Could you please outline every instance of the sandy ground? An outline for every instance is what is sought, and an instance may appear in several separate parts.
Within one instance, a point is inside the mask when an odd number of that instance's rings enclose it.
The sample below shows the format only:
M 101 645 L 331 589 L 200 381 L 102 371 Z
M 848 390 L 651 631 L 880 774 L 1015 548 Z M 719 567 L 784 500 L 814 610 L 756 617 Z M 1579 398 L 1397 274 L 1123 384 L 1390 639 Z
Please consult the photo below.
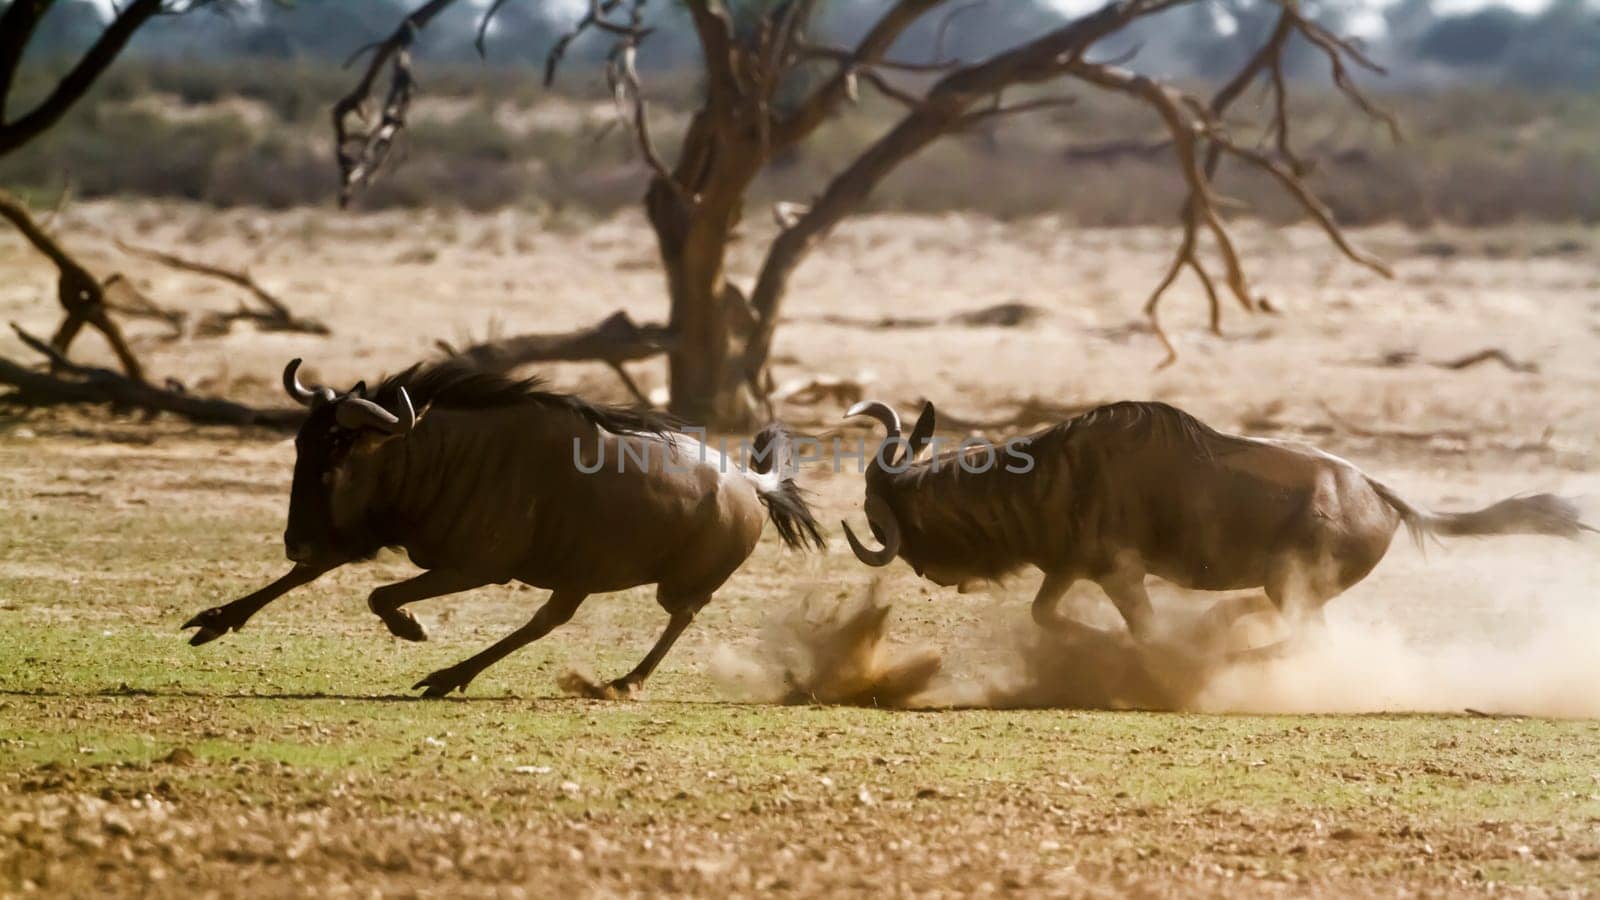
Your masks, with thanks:
M 422 664 L 383 649 L 357 595 L 408 566 L 391 557 L 318 588 L 326 618 L 297 603 L 270 613 L 291 645 L 250 644 L 242 634 L 196 658 L 169 631 L 182 616 L 274 577 L 293 446 L 281 438 L 89 412 L 0 418 L 0 602 L 36 646 L 8 677 L 0 701 L 28 722 L 0 793 L 18 888 L 85 887 L 105 871 L 118 892 L 176 893 L 186 866 L 196 888 L 237 892 L 240 872 L 272 872 L 309 852 L 326 888 L 394 891 L 558 883 L 583 893 L 760 891 L 941 892 L 1036 890 L 1170 893 L 1463 891 L 1493 888 L 1496 860 L 1518 866 L 1511 887 L 1573 891 L 1597 885 L 1594 727 L 1488 719 L 1177 719 L 1199 735 L 1175 752 L 1214 753 L 1209 722 L 1287 747 L 1302 726 L 1374 784 L 1409 770 L 1392 753 L 1439 754 L 1458 735 L 1478 754 L 1453 771 L 1463 779 L 1501 750 L 1494 728 L 1528 728 L 1568 805 L 1407 818 L 1405 800 L 1327 825 L 1312 794 L 1256 803 L 1215 782 L 1158 808 L 1116 793 L 1114 775 L 1084 775 L 1095 790 L 984 780 L 939 813 L 916 801 L 936 783 L 889 779 L 896 803 L 796 793 L 754 776 L 732 794 L 765 811 L 760 827 L 721 819 L 721 807 L 673 814 L 668 793 L 641 801 L 656 825 L 609 806 L 601 822 L 625 822 L 630 843 L 607 845 L 601 828 L 574 839 L 572 809 L 529 798 L 489 816 L 433 808 L 380 775 L 333 801 L 338 764 L 295 789 L 264 774 L 244 725 L 202 726 L 213 676 L 235 690 L 345 695 L 399 691 Z M 1356 236 L 1396 265 L 1392 282 L 1340 261 L 1314 231 L 1240 228 L 1250 272 L 1281 315 L 1225 310 L 1225 338 L 1208 335 L 1198 289 L 1186 282 L 1165 303 L 1182 360 L 1158 372 L 1161 349 L 1136 316 L 1176 237 L 1164 230 L 1079 231 L 1048 221 L 875 217 L 849 223 L 797 273 L 776 347 L 778 380 L 825 375 L 858 379 L 909 414 L 920 397 L 967 418 L 1003 417 L 1028 397 L 1066 404 L 1126 398 L 1166 399 L 1225 429 L 1307 439 L 1359 463 L 1423 505 L 1456 509 L 1527 490 L 1599 494 L 1600 234 L 1562 229 L 1419 233 L 1380 228 Z M 204 391 L 275 404 L 283 361 L 303 355 L 313 377 L 340 384 L 398 369 L 447 341 L 587 325 L 621 306 L 641 322 L 665 313 L 646 229 L 634 218 L 591 224 L 518 215 L 260 213 L 132 203 L 75 205 L 57 223 L 61 236 L 102 272 L 125 271 L 162 302 L 185 310 L 229 309 L 239 300 L 228 288 L 119 255 L 105 234 L 250 269 L 302 313 L 328 321 L 333 338 L 253 334 L 164 343 L 156 325 L 132 326 L 149 369 Z M 1310 665 L 1213 685 L 1202 710 L 1320 713 L 1416 710 L 1600 717 L 1596 545 L 1510 538 L 1417 551 L 1400 541 L 1374 575 L 1329 608 L 1332 641 Z M 706 668 L 722 651 L 758 652 L 761 629 L 798 598 L 821 591 L 856 597 L 868 582 L 837 534 L 826 560 L 796 560 L 766 545 L 678 647 L 637 711 L 724 696 Z M 1036 578 L 960 599 L 895 567 L 885 585 L 896 639 L 939 646 L 952 679 L 992 670 Z M 558 670 L 577 661 L 609 671 L 628 665 L 661 622 L 647 602 L 590 604 L 570 626 L 481 687 L 548 698 Z M 55 324 L 52 272 L 13 237 L 0 238 L 0 317 L 44 334 Z M 505 587 L 420 611 L 429 627 L 467 631 L 434 650 L 452 657 L 525 619 L 531 596 Z M 1025 327 L 866 329 L 828 317 L 945 316 L 1008 301 L 1038 306 L 1045 315 Z M 133 769 L 81 769 L 68 745 L 108 730 L 132 706 L 149 721 Z M 859 518 L 859 476 L 807 471 L 824 522 Z M 105 671 L 83 664 L 77 637 L 49 644 L 55 629 L 91 642 L 102 627 L 156 653 L 144 668 L 113 653 Z M 545 371 L 558 387 L 620 402 L 626 395 L 602 366 L 566 365 Z M 693 714 L 710 736 L 679 749 L 692 766 L 750 724 L 735 710 Z M 169 831 L 203 858 L 123 871 L 117 860 Z M 882 727 L 925 741 L 951 727 L 914 717 L 843 721 L 863 749 Z M 368 852 L 338 842 L 379 822 L 431 836 Z M 827 402 L 783 407 L 784 419 L 817 433 L 835 427 L 842 409 Z M 1432 365 L 1489 347 L 1538 367 L 1521 373 L 1492 362 L 1457 371 Z M 1174 830 L 1179 859 L 1152 857 L 1114 836 Z M 1079 870 L 1043 862 L 1064 839 L 1043 824 L 1068 821 L 1084 853 Z M 815 869 L 803 877 L 771 876 L 752 860 L 791 850 Z M 172 774 L 152 764 L 175 744 L 201 748 L 201 768 Z M 1411 834 L 1415 822 L 1434 822 L 1456 859 L 1446 867 Z M 1253 876 L 1217 863 L 1230 845 L 1275 861 Z M 756 224 L 736 254 L 735 276 L 751 275 L 766 232 Z M 303 827 L 317 840 L 291 856 L 301 794 L 323 798 Z M 326 626 L 348 643 L 321 655 L 292 644 Z M 111 815 L 133 818 L 75 844 L 75 824 Z M 717 851 L 655 859 L 650 836 Z M 217 814 L 252 837 L 258 849 L 213 834 Z M 552 842 L 580 851 L 510 856 L 504 848 Z M 828 719 L 782 721 L 779 732 L 827 733 Z M 1042 721 L 1017 714 L 982 726 L 1028 732 Z M 827 770 L 829 739 L 793 751 Z M 893 861 L 852 849 L 848 834 L 869 835 Z M 1091 618 L 1109 610 L 1093 590 L 1072 599 Z M 1024 733 L 1000 758 L 1047 753 Z M 661 365 L 634 367 L 647 391 L 663 384 Z M 1114 717 L 1086 728 L 1162 727 Z M 1161 604 L 1194 604 L 1194 598 L 1158 589 Z M 484 858 L 462 863 L 462 845 L 477 842 Z M 996 835 L 1026 834 L 1009 856 Z M 92 336 L 74 354 L 104 359 Z M 572 707 L 542 709 L 545 729 Z M 25 354 L 8 332 L 0 353 Z M 542 795 L 572 799 L 558 781 Z M 440 775 L 444 797 L 463 782 Z M 237 742 L 208 754 L 203 741 Z M 925 859 L 947 863 L 943 882 Z

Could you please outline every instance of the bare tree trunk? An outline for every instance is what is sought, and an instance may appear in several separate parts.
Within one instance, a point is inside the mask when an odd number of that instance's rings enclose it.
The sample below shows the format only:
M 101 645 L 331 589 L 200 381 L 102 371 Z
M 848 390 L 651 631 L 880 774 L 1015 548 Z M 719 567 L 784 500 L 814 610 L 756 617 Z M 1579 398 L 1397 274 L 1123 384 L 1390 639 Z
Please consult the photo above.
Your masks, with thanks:
M 687 421 L 716 428 L 741 429 L 753 424 L 755 406 L 738 361 L 736 318 L 731 307 L 744 300 L 726 278 L 725 266 L 728 249 L 741 216 L 745 191 L 766 158 L 753 135 L 743 135 L 707 108 L 692 123 L 673 182 L 658 175 L 648 188 L 645 203 L 665 271 L 670 307 L 668 330 L 673 339 L 669 357 L 670 412 Z
M 670 411 L 690 422 L 721 425 L 727 417 L 721 384 L 729 352 L 729 332 L 727 318 L 720 301 L 725 282 L 724 268 L 727 234 L 707 222 L 698 221 L 680 239 L 664 240 L 658 230 L 670 304 L 668 326 L 676 347 L 669 357 Z

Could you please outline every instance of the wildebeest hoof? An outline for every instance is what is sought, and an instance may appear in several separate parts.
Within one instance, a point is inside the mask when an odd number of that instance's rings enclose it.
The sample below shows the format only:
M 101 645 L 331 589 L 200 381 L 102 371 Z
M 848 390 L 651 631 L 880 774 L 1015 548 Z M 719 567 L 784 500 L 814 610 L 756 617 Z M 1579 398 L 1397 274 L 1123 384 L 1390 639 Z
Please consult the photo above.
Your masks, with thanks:
M 215 640 L 223 636 L 226 632 L 202 627 L 190 638 L 189 643 L 192 646 L 199 646 Z
M 603 684 L 585 683 L 580 690 L 582 694 L 590 699 L 607 700 L 626 700 L 633 699 L 638 685 L 620 679 Z
M 225 607 L 213 607 L 197 614 L 180 626 L 180 630 L 195 628 L 199 629 L 191 638 L 189 642 L 191 646 L 200 646 L 221 637 L 229 631 L 237 630 L 242 623 L 234 622 Z
M 415 642 L 423 642 L 427 640 L 427 633 L 421 624 L 408 610 L 396 610 L 379 616 L 391 634 L 405 640 Z
M 461 672 L 451 668 L 446 668 L 432 673 L 413 685 L 413 690 L 423 689 L 422 698 L 442 698 L 453 691 L 464 691 L 472 679 L 474 674 Z

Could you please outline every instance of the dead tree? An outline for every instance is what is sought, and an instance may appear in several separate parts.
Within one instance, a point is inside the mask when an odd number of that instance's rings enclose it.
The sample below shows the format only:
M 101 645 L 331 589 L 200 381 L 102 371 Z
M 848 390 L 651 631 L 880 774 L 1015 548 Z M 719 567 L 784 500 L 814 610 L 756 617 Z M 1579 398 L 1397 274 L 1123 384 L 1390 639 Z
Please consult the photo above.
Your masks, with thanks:
M 39 25 L 58 0 L 13 0 L 0 14 L 0 157 L 9 154 L 53 127 L 87 91 L 121 53 L 138 29 L 157 16 L 184 12 L 207 4 L 207 0 L 136 0 L 113 6 L 113 14 L 106 28 L 79 60 L 33 108 L 19 114 L 9 103 L 22 61 Z
M 75 64 L 28 110 L 19 112 L 12 101 L 22 63 L 40 24 L 58 0 L 13 0 L 0 11 L 0 158 L 14 151 L 51 129 L 85 94 L 124 49 L 137 30 L 157 16 L 184 12 L 207 4 L 211 0 L 134 0 L 115 7 L 106 28 Z M 10 221 L 35 248 L 52 260 L 60 273 L 58 295 L 67 315 L 49 344 L 61 356 L 76 335 L 86 324 L 103 333 L 130 379 L 143 381 L 143 370 L 108 312 L 112 307 L 106 300 L 104 287 L 32 219 L 23 203 L 0 191 L 0 216 Z
M 51 260 L 58 270 L 58 297 L 65 313 L 63 321 L 48 344 L 55 354 L 64 357 L 72 341 L 86 324 L 101 332 L 117 357 L 127 376 L 135 381 L 144 381 L 143 369 L 111 315 L 104 285 L 42 228 L 33 219 L 24 205 L 0 190 L 0 216 L 8 220 L 42 254 Z
M 102 404 L 125 410 L 139 410 L 150 414 L 167 412 L 200 424 L 268 427 L 280 430 L 296 430 L 305 418 L 304 408 L 259 409 L 229 400 L 192 395 L 175 382 L 159 387 L 110 370 L 73 363 L 49 344 L 29 334 L 13 323 L 11 327 L 24 344 L 50 361 L 52 373 L 36 371 L 0 357 L 0 385 L 10 386 L 11 391 L 0 395 L 0 403 L 30 407 L 83 404 Z
M 662 345 L 669 358 L 671 410 L 686 419 L 726 427 L 744 424 L 773 383 L 766 369 L 789 278 L 803 259 L 897 167 L 942 137 L 1072 101 L 1069 95 L 1040 92 L 1043 85 L 1070 85 L 1120 95 L 1154 112 L 1187 185 L 1179 250 L 1144 307 L 1155 332 L 1172 352 L 1158 317 L 1159 300 L 1185 266 L 1194 270 L 1211 302 L 1214 324 L 1220 316 L 1219 290 L 1197 251 L 1203 236 L 1215 244 L 1225 288 L 1246 310 L 1258 307 L 1211 183 L 1224 157 L 1274 178 L 1349 258 L 1385 274 L 1383 263 L 1352 246 L 1301 178 L 1307 169 L 1291 144 L 1283 61 L 1289 40 L 1303 40 L 1326 56 L 1335 85 L 1364 113 L 1389 121 L 1353 84 L 1351 68 L 1382 72 L 1355 44 L 1335 35 L 1302 13 L 1298 0 L 1277 0 L 1277 26 L 1238 72 L 1207 100 L 1095 55 L 1096 46 L 1133 23 L 1200 0 L 1118 0 L 981 61 L 897 59 L 892 52 L 898 39 L 918 22 L 944 15 L 940 30 L 969 5 L 945 0 L 884 0 L 884 12 L 848 46 L 822 43 L 809 34 L 813 16 L 828 0 L 684 0 L 702 51 L 705 89 L 673 158 L 658 148 L 634 61 L 636 50 L 652 31 L 643 18 L 647 0 L 590 0 L 585 15 L 548 55 L 546 82 L 553 76 L 571 40 L 586 32 L 601 32 L 613 41 L 606 74 L 651 176 L 644 203 L 665 273 L 669 304 Z M 744 288 L 729 279 L 725 260 L 751 184 L 765 167 L 811 135 L 868 87 L 904 110 L 883 134 L 833 178 L 809 205 L 783 204 L 777 215 L 781 225 L 753 282 Z M 429 0 L 374 46 L 360 82 L 333 110 L 344 201 L 379 170 L 404 123 L 416 89 L 408 52 L 416 34 L 454 0 Z M 1272 100 L 1266 128 L 1271 153 L 1239 139 L 1227 116 L 1245 88 L 1264 80 Z M 380 116 L 363 130 L 351 127 L 387 66 L 390 81 Z M 480 36 L 493 15 L 507 0 L 495 0 L 485 10 Z M 1003 93 L 1028 89 L 1029 98 L 1006 102 Z

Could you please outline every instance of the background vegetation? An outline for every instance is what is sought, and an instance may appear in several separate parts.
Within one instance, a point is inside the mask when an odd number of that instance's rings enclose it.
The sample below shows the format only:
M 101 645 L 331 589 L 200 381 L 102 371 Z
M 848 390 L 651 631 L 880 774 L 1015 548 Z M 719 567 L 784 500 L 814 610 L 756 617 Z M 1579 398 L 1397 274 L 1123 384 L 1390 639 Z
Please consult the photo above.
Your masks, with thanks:
M 68 183 L 77 198 L 128 195 L 274 208 L 330 204 L 337 190 L 326 110 L 349 85 L 351 73 L 317 60 L 254 59 L 248 65 L 202 60 L 141 59 L 121 62 L 58 128 L 0 163 L 0 183 L 47 205 Z M 1387 95 L 1406 131 L 1400 146 L 1330 94 L 1301 91 L 1303 108 L 1295 116 L 1318 164 L 1314 184 L 1348 225 L 1389 221 L 1485 225 L 1527 220 L 1594 223 L 1600 211 L 1600 93 L 1456 85 Z M 441 206 L 482 210 L 505 206 L 580 211 L 602 215 L 637 205 L 648 175 L 595 80 L 574 76 L 572 89 L 549 93 L 526 69 L 445 63 L 429 68 L 398 167 L 361 201 L 370 208 Z M 977 210 L 1005 218 L 1054 213 L 1083 225 L 1169 224 L 1182 191 L 1178 174 L 1154 142 L 1160 127 L 1143 109 L 1087 94 L 1074 106 L 939 143 L 888 181 L 870 202 L 880 210 L 919 212 Z M 752 200 L 804 202 L 847 160 L 882 130 L 892 112 L 885 101 L 870 96 L 763 178 Z M 664 74 L 653 79 L 655 126 L 664 144 L 677 141 L 693 83 Z M 1223 174 L 1223 191 L 1275 217 L 1294 213 L 1269 183 Z M 46 66 L 25 74 L 43 83 Z M 1098 153 L 1108 142 L 1126 152 Z

